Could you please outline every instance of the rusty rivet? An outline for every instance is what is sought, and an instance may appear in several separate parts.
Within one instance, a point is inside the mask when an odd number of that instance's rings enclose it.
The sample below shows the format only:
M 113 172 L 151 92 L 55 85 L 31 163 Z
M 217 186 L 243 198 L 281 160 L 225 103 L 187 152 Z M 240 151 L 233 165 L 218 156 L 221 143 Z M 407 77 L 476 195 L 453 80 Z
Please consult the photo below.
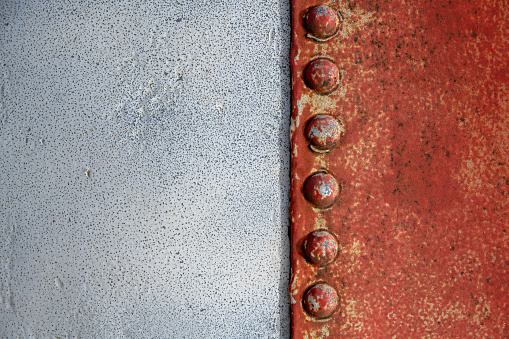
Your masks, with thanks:
M 321 40 L 328 39 L 332 37 L 338 32 L 340 25 L 340 21 L 336 11 L 328 6 L 324 5 L 318 5 L 320 6 L 313 7 L 309 9 L 305 17 L 305 27 L 308 32 L 312 37 L 317 38 Z
M 312 316 L 318 318 L 325 318 L 331 316 L 334 312 L 338 306 L 339 302 L 339 297 L 335 289 L 329 285 L 324 283 L 318 283 L 310 288 L 305 294 L 303 301 L 303 305 L 306 311 Z
M 306 127 L 305 132 L 307 138 L 310 143 L 310 146 L 313 151 L 320 152 L 327 151 L 338 143 L 345 131 L 342 123 L 333 117 L 328 115 L 321 114 L 316 116 L 309 121 Z
M 339 185 L 336 179 L 331 175 L 327 173 L 316 173 L 307 178 L 304 184 L 303 190 L 305 196 L 307 200 L 317 207 L 322 209 L 330 207 L 336 200 L 341 190 Z
M 321 94 L 327 94 L 332 92 L 337 89 L 340 83 L 341 77 L 339 69 L 335 63 L 327 59 L 323 58 L 319 58 L 310 62 L 306 68 L 304 74 L 305 81 L 308 87 Z
M 303 243 L 303 247 L 305 254 L 309 261 L 316 265 L 324 266 L 330 263 L 334 260 L 338 253 L 339 249 L 339 245 L 336 239 L 332 234 L 324 230 L 312 232 L 307 236 Z

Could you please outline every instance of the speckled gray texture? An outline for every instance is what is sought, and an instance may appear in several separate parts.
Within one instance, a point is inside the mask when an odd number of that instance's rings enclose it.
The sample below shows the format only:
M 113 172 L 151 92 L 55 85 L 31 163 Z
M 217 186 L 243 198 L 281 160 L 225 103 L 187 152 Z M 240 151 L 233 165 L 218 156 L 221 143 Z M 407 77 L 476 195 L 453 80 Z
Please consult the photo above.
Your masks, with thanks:
M 72 1 L 1 0 L 0 13 L 0 338 L 289 338 L 289 321 L 287 289 L 289 270 L 288 209 L 289 172 L 288 130 L 290 97 L 288 56 L 290 32 L 289 1 L 272 0 Z

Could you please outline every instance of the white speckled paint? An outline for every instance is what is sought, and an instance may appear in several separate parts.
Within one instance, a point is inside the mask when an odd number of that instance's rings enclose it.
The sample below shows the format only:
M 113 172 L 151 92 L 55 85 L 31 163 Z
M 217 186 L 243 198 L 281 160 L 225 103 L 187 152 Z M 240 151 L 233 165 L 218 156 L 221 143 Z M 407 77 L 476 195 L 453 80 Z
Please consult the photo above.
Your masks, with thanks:
M 0 0 L 0 338 L 287 338 L 289 334 L 288 294 L 289 258 L 288 221 L 290 96 L 288 60 L 290 29 L 288 1 L 213 0 L 131 1 L 28 1 Z

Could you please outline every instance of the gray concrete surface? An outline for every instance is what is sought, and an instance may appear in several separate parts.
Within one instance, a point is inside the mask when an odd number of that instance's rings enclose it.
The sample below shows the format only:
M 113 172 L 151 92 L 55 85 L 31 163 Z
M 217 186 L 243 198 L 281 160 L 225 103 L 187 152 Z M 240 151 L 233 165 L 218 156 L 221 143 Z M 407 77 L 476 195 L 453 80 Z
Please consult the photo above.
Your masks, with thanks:
M 234 0 L 111 1 L 1 0 L 0 13 L 0 338 L 289 338 L 288 286 L 289 252 L 288 228 L 290 76 L 288 58 L 290 32 L 289 1 Z

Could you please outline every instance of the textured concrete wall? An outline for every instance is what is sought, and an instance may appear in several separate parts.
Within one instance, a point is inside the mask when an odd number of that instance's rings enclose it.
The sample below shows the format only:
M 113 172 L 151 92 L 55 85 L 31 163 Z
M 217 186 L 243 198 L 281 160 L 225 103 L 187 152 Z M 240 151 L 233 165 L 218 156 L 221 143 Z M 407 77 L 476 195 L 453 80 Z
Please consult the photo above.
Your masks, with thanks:
M 288 62 L 289 36 L 289 2 L 280 0 L 64 1 L 2 0 L 0 4 L 0 338 L 288 338 L 289 322 L 287 288 L 289 271 L 288 216 L 289 163 L 288 138 L 290 88 Z

